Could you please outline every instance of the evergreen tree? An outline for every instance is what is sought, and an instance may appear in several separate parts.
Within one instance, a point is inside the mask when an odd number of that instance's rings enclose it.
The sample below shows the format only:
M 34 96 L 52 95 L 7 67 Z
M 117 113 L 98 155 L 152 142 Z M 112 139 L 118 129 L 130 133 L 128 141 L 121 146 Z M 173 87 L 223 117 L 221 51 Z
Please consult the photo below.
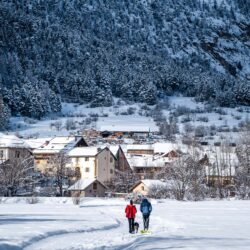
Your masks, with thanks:
M 5 130 L 7 128 L 10 116 L 10 111 L 8 107 L 9 106 L 4 105 L 3 99 L 1 93 L 0 95 L 0 131 L 3 130 Z

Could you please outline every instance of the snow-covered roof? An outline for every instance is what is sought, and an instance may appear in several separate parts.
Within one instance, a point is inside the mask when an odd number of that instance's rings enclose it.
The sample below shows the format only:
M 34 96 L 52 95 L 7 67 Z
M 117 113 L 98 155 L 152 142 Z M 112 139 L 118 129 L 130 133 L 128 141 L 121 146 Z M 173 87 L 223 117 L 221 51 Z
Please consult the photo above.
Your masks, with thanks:
M 132 156 L 128 154 L 126 155 L 127 159 L 127 160 L 131 168 L 136 168 L 141 167 L 145 168 L 150 167 L 163 167 L 167 165 L 165 164 L 173 161 L 167 157 L 157 157 L 157 158 L 151 155 L 150 155 Z
M 99 153 L 101 149 L 98 147 L 78 147 L 74 148 L 68 152 L 68 155 L 71 157 L 78 157 L 76 156 L 80 157 L 95 156 Z
M 127 152 L 129 150 L 153 150 L 154 152 L 154 154 L 165 154 L 170 152 L 174 150 L 175 151 L 181 151 L 185 152 L 187 151 L 187 147 L 182 146 L 181 148 L 180 145 L 168 142 L 167 143 L 163 143 L 145 144 L 131 144 L 121 145 L 122 148 L 124 152 Z
M 119 149 L 119 145 L 115 145 L 105 144 L 101 144 L 103 145 L 98 145 L 96 146 L 102 149 L 107 148 L 108 148 L 115 157 Z
M 175 182 L 171 180 L 164 181 L 153 179 L 143 179 L 145 180 L 141 180 L 138 182 L 133 186 L 132 190 L 140 184 L 142 183 L 149 189 L 155 186 L 156 187 L 164 187 L 171 188 L 175 186 Z
M 131 145 L 127 145 L 126 149 L 128 150 L 126 151 L 131 150 L 154 150 L 153 145 L 151 144 L 129 144 Z
M 71 186 L 70 186 L 68 190 L 70 191 L 79 190 L 84 190 L 89 186 L 96 181 L 97 181 L 102 185 L 105 187 L 106 186 L 99 181 L 94 178 L 87 178 L 85 179 L 81 179 L 79 180 Z
M 123 123 L 125 124 L 104 124 L 98 127 L 100 131 L 105 131 L 122 132 L 132 132 L 136 133 L 136 132 L 140 133 L 157 132 L 159 131 L 159 129 L 156 125 L 148 126 L 144 124 L 129 124 L 125 122 Z
M 49 141 L 53 138 L 32 138 L 28 139 L 25 139 L 25 142 L 29 145 L 31 149 L 36 149 L 42 146 L 46 141 Z
M 155 155 L 157 153 L 161 154 L 162 153 L 167 153 L 173 150 L 177 150 L 177 145 L 173 143 L 154 143 L 153 146 L 154 151 Z
M 166 184 L 166 183 L 160 180 L 145 179 L 140 181 L 142 182 L 142 183 L 149 188 L 153 186 L 165 186 Z
M 83 137 L 79 136 L 62 136 L 58 137 L 55 137 L 49 141 L 45 142 L 43 145 L 38 148 L 34 150 L 34 154 L 47 153 L 58 153 L 62 151 L 68 151 L 75 147 L 77 144 Z
M 19 138 L 14 135 L 8 135 L 0 133 L 0 148 L 30 148 L 30 146 L 23 140 Z
M 117 153 L 119 149 L 119 145 L 111 145 L 108 147 L 114 156 L 116 156 Z

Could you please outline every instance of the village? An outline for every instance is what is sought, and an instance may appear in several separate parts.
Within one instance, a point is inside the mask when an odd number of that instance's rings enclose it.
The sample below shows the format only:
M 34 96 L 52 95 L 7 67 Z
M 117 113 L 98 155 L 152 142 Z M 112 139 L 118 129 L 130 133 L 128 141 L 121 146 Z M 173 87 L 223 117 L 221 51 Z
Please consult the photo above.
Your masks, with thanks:
M 109 130 L 98 131 L 94 129 L 85 129 L 81 135 L 57 136 L 50 138 L 35 138 L 25 139 L 12 135 L 0 134 L 0 165 L 5 179 L 0 190 L 3 196 L 60 196 L 83 197 L 127 197 L 132 195 L 135 199 L 144 195 L 155 198 L 174 198 L 180 200 L 190 197 L 197 200 L 207 197 L 213 198 L 218 196 L 222 198 L 236 195 L 235 174 L 239 164 L 235 144 L 224 142 L 210 146 L 195 140 L 185 144 L 163 140 L 157 132 L 144 129 L 134 131 L 130 126 L 128 131 L 117 128 L 108 127 Z

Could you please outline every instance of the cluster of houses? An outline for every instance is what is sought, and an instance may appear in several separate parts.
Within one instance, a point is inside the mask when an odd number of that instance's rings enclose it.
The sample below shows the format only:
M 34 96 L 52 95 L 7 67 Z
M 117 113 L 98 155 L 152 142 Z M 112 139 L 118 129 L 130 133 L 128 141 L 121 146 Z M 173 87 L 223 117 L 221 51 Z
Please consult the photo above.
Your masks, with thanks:
M 50 173 L 52 169 L 50 163 L 50 158 L 62 153 L 67 155 L 68 159 L 66 167 L 79 174 L 72 186 L 68 187 L 68 191 L 73 195 L 78 194 L 82 196 L 104 196 L 107 190 L 106 183 L 109 183 L 115 175 L 115 170 L 124 171 L 133 171 L 141 179 L 132 187 L 131 191 L 145 195 L 149 191 L 149 186 L 157 181 L 157 174 L 176 160 L 184 152 L 188 151 L 187 145 L 181 147 L 173 143 L 133 144 L 129 144 L 115 145 L 105 144 L 93 146 L 88 146 L 88 144 L 82 136 L 59 136 L 47 139 L 34 139 L 24 140 L 12 135 L 6 135 L 0 134 L 0 165 L 7 161 L 12 161 L 29 156 L 33 156 L 34 169 L 41 173 Z M 221 173 L 209 172 L 212 168 L 208 168 L 209 162 L 207 158 L 207 154 L 203 154 L 204 165 L 207 169 L 207 176 L 217 176 L 220 174 L 228 175 L 228 173 Z M 232 165 L 237 165 L 236 157 L 234 156 Z M 211 157 L 211 161 L 216 161 L 219 159 Z M 233 176 L 233 171 L 229 176 Z

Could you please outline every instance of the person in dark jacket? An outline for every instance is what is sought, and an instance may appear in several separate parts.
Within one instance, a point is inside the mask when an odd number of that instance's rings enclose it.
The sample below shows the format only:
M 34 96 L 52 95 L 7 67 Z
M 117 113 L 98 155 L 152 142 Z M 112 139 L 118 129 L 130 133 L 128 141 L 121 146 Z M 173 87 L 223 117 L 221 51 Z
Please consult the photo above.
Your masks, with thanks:
M 145 198 L 144 198 L 141 203 L 140 208 L 141 214 L 142 212 L 144 227 L 144 231 L 147 231 L 149 227 L 149 218 L 152 211 L 152 206 L 150 202 Z
M 125 212 L 126 214 L 127 219 L 128 217 L 129 227 L 129 233 L 134 233 L 134 221 L 137 211 L 136 207 L 133 203 L 133 200 L 130 200 L 130 204 L 126 206 Z

